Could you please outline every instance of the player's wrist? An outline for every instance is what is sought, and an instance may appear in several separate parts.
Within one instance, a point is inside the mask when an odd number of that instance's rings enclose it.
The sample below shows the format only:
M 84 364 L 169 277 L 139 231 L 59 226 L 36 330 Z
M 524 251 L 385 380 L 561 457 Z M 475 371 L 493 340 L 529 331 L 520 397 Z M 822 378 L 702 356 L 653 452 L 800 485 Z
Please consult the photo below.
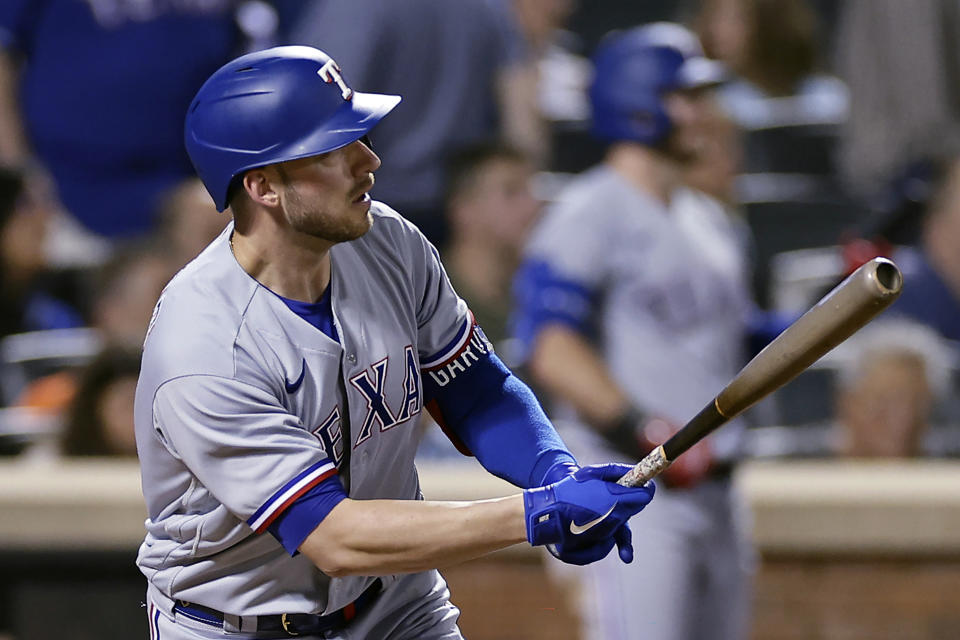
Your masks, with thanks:
M 553 484 L 542 487 L 528 489 L 523 492 L 524 510 L 526 525 L 527 540 L 533 546 L 553 544 L 560 542 L 563 536 L 561 519 L 554 513 L 556 500 L 557 500 Z

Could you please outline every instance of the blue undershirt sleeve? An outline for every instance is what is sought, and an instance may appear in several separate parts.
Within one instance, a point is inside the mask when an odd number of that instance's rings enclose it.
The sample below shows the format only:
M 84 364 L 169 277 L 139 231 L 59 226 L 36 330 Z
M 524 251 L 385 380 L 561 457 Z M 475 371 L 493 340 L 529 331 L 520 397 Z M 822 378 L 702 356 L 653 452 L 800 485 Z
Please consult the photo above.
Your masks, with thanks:
M 530 388 L 512 373 L 495 354 L 485 339 L 468 341 L 474 350 L 469 349 L 448 363 L 424 372 L 424 393 L 432 415 L 465 453 L 472 452 L 485 469 L 521 488 L 541 486 L 550 469 L 577 463 L 550 422 Z
M 593 311 L 596 303 L 597 292 L 582 283 L 560 274 L 549 264 L 541 260 L 528 259 L 519 268 L 513 282 L 514 309 L 510 321 L 511 336 L 517 340 L 520 360 L 528 360 L 537 336 L 546 325 L 559 324 L 590 338 L 594 331 L 592 324 Z
M 338 476 L 334 474 L 319 483 L 292 503 L 266 528 L 281 544 L 291 556 L 297 555 L 299 547 L 334 507 L 348 497 Z

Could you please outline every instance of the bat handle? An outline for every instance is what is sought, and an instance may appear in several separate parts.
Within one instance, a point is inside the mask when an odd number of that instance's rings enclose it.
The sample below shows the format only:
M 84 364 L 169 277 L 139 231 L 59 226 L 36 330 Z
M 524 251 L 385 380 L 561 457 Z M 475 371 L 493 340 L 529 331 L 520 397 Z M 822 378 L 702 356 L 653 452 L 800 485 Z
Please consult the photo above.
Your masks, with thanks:
M 620 478 L 617 482 L 619 485 L 631 487 L 641 486 L 658 475 L 669 466 L 670 462 L 666 457 L 663 446 L 658 446 L 633 467 L 629 472 Z

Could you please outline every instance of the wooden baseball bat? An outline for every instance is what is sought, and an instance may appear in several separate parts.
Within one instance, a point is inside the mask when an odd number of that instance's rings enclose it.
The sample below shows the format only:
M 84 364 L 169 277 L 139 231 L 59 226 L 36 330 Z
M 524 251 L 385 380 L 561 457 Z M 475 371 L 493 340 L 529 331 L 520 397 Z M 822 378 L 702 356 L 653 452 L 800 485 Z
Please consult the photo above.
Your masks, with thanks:
M 863 265 L 838 285 L 757 354 L 710 403 L 666 442 L 652 451 L 617 482 L 625 486 L 639 486 L 661 473 L 673 460 L 710 433 L 798 375 L 822 356 L 861 328 L 886 308 L 900 295 L 903 275 L 893 262 L 884 258 L 876 258 Z

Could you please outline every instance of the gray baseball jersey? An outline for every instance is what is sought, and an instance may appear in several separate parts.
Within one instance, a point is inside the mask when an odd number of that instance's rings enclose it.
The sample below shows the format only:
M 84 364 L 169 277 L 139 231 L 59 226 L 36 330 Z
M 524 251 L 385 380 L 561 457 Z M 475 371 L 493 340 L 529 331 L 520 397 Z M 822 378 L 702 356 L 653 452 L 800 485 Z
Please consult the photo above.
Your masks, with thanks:
M 353 601 L 373 579 L 368 577 L 328 578 L 303 555 L 290 556 L 272 535 L 261 533 L 301 490 L 337 470 L 350 498 L 417 499 L 420 495 L 414 460 L 418 437 L 414 420 L 423 407 L 421 373 L 458 355 L 473 333 L 471 315 L 450 285 L 434 249 L 415 228 L 382 203 L 372 203 L 373 228 L 360 239 L 332 247 L 331 301 L 339 343 L 322 334 L 246 273 L 236 261 L 228 244 L 233 224 L 169 283 L 158 302 L 146 340 L 135 408 L 136 432 L 148 518 L 137 563 L 154 588 L 166 596 L 241 615 L 336 611 Z
M 615 379 L 641 409 L 683 424 L 719 392 L 744 363 L 744 330 L 750 308 L 743 238 L 719 204 L 689 189 L 677 190 L 668 209 L 603 165 L 579 176 L 533 232 L 525 258 L 547 264 L 556 277 L 579 285 L 598 301 L 588 314 L 597 334 L 597 346 Z M 717 455 L 733 456 L 739 439 L 739 427 L 732 423 L 712 436 Z
M 675 192 L 668 207 L 643 192 L 603 164 L 577 177 L 533 233 L 526 258 L 534 264 L 545 264 L 557 282 L 577 285 L 589 309 L 576 309 L 567 294 L 577 289 L 545 286 L 536 293 L 541 308 L 566 308 L 566 315 L 584 318 L 611 373 L 639 408 L 683 424 L 719 392 L 744 363 L 745 324 L 750 308 L 742 233 L 715 201 L 685 188 Z M 613 557 L 574 571 L 550 562 L 551 570 L 581 579 L 583 637 L 622 640 L 641 636 L 649 640 L 684 640 L 707 637 L 723 640 L 742 639 L 747 617 L 749 547 L 729 483 L 706 481 L 692 489 L 672 491 L 661 485 L 655 502 L 630 524 L 643 552 L 645 568 L 623 564 Z M 574 420 L 557 424 L 566 442 L 582 464 L 626 458 L 588 427 Z M 736 457 L 743 427 L 737 420 L 710 436 L 717 457 Z M 649 581 L 650 568 L 662 579 Z M 624 606 L 623 594 L 629 594 L 631 605 Z

